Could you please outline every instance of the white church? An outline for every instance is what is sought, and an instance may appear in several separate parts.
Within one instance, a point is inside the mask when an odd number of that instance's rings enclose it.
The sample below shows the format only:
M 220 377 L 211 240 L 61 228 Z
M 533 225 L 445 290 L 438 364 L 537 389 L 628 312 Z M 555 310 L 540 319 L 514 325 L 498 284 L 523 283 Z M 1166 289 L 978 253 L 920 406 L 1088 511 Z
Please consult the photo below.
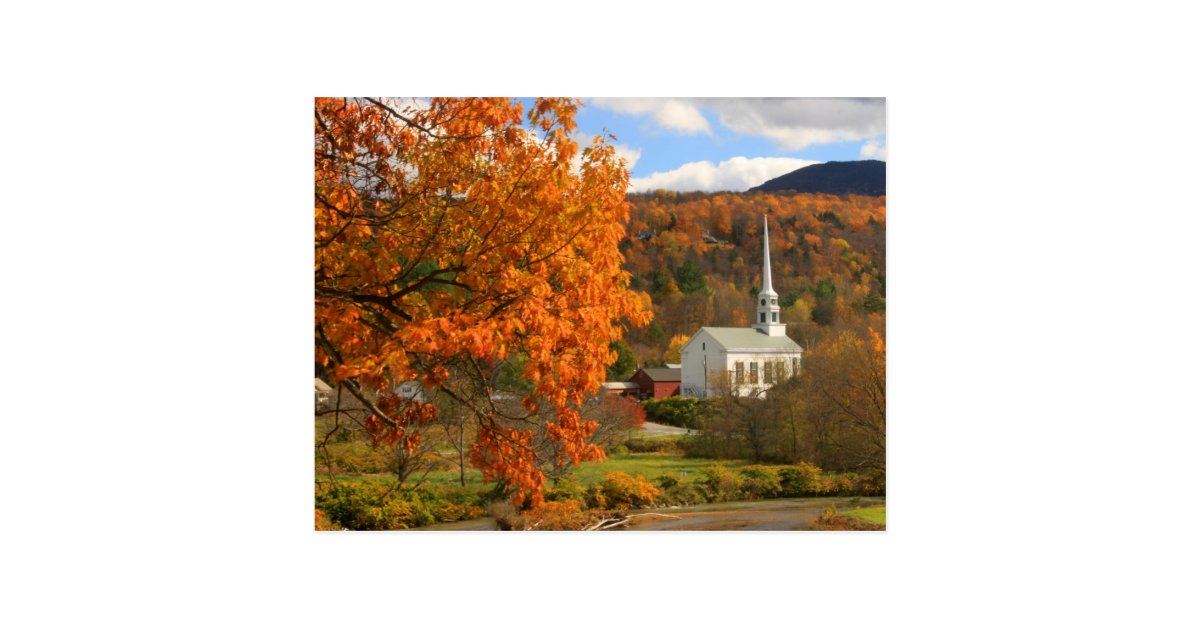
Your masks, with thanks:
M 800 370 L 802 348 L 786 336 L 786 324 L 780 321 L 780 309 L 777 293 L 772 289 L 767 219 L 764 214 L 763 245 L 763 287 L 758 296 L 756 324 L 749 328 L 703 327 L 681 348 L 681 395 L 700 398 L 711 396 L 728 387 L 738 396 L 761 396 L 773 385 L 786 379 Z

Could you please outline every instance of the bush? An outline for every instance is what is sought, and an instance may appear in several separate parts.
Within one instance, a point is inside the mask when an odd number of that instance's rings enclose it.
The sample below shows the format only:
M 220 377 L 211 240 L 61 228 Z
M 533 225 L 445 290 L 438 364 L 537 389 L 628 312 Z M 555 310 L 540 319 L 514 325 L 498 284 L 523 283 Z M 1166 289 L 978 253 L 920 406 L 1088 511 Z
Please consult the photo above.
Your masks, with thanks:
M 643 407 L 636 400 L 622 396 L 604 396 L 600 402 L 599 413 L 605 422 L 621 429 L 633 429 L 643 426 L 646 418 L 646 413 Z
M 682 452 L 681 441 L 680 437 L 655 437 L 653 438 L 632 438 L 626 441 L 623 446 L 626 448 L 626 452 L 639 453 L 677 453 Z
M 341 529 L 334 524 L 320 509 L 315 509 L 315 531 L 336 531 Z
M 781 495 L 785 497 L 800 497 L 815 496 L 823 492 L 823 488 L 821 476 L 822 472 L 820 468 L 810 463 L 802 462 L 795 465 L 779 467 L 778 472 L 781 484 Z
M 642 403 L 643 407 L 648 418 L 661 423 L 687 428 L 697 428 L 697 420 L 703 409 L 703 403 L 698 399 L 673 396 L 667 398 L 647 400 Z
M 782 495 L 780 475 L 770 468 L 765 466 L 750 466 L 738 471 L 742 478 L 739 489 L 745 498 L 773 498 Z
M 660 505 L 690 505 L 703 504 L 708 502 L 708 497 L 704 490 L 699 484 L 687 482 L 683 482 L 664 489 Z
M 555 481 L 554 484 L 544 491 L 544 498 L 549 501 L 580 500 L 584 497 L 586 490 L 573 476 L 564 476 Z
M 434 514 L 437 522 L 451 522 L 479 518 L 485 516 L 485 511 L 483 507 L 476 505 L 467 505 L 456 503 L 451 503 L 434 508 Z
M 829 474 L 824 481 L 825 489 L 827 494 L 835 496 L 849 496 L 861 494 L 859 486 L 857 482 L 857 476 L 852 473 L 844 474 Z
M 622 472 L 609 472 L 600 484 L 591 486 L 587 492 L 587 501 L 590 506 L 598 508 L 624 509 L 624 508 L 652 506 L 661 495 L 661 491 L 642 476 L 634 477 Z
M 864 496 L 884 496 L 886 493 L 886 479 L 884 473 L 876 473 L 861 480 L 861 491 Z
M 705 470 L 703 479 L 700 483 L 707 494 L 709 502 L 736 500 L 739 496 L 740 483 L 737 476 L 726 467 L 719 465 L 711 465 Z
M 665 490 L 678 486 L 681 482 L 681 477 L 672 473 L 668 473 L 655 478 L 655 483 L 660 489 Z
M 316 507 L 334 529 L 369 530 L 392 530 L 426 526 L 439 522 L 476 518 L 484 514 L 479 494 L 471 490 L 458 488 L 448 490 L 429 489 L 389 491 L 389 483 L 363 480 L 335 484 L 319 488 L 316 495 Z

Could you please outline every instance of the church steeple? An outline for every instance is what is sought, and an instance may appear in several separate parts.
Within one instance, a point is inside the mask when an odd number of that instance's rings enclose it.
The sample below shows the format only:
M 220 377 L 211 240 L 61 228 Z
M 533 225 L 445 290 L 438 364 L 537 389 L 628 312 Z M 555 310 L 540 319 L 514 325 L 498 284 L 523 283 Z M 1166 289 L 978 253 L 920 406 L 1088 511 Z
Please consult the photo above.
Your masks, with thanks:
M 772 287 L 770 263 L 768 228 L 767 218 L 764 214 L 763 241 L 763 270 L 762 275 L 763 287 L 758 296 L 757 318 L 753 328 L 769 336 L 786 336 L 786 325 L 780 321 L 780 307 L 778 303 L 778 296 Z

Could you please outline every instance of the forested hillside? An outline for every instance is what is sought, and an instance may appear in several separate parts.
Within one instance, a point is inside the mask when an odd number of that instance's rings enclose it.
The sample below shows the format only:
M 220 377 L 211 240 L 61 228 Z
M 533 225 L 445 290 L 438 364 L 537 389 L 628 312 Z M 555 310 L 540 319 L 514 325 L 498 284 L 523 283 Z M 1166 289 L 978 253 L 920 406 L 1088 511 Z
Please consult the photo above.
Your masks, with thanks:
M 807 348 L 833 328 L 868 323 L 881 331 L 886 291 L 885 254 L 885 197 L 787 193 L 681 193 L 658 191 L 630 196 L 632 204 L 628 238 L 620 244 L 634 288 L 647 292 L 653 301 L 654 321 L 646 327 L 632 329 L 625 337 L 635 360 L 645 366 L 658 364 L 701 326 L 750 326 L 754 312 L 754 299 L 761 281 L 762 245 L 762 215 L 768 216 L 774 288 L 780 294 L 783 320 L 789 324 L 789 335 Z M 616 365 L 609 376 L 620 377 L 628 365 Z
M 843 162 L 828 162 L 807 166 L 770 180 L 749 190 L 752 192 L 765 192 L 788 191 L 803 193 L 820 193 L 840 195 L 851 194 L 857 195 L 878 196 L 886 194 L 886 163 L 878 160 L 863 160 Z

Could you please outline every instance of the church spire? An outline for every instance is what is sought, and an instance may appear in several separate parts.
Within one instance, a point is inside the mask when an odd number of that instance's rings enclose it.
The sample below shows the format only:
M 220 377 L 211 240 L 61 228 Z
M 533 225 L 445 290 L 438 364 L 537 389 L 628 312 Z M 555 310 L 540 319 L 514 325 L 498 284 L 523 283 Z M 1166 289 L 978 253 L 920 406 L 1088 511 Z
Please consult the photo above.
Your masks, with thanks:
M 772 287 L 769 246 L 769 241 L 767 217 L 764 214 L 763 243 L 763 273 L 762 271 L 763 286 L 762 293 L 766 294 L 775 295 Z
M 769 336 L 786 336 L 786 325 L 780 321 L 780 307 L 778 303 L 778 294 L 773 290 L 771 276 L 767 217 L 764 214 L 763 243 L 763 268 L 762 277 L 763 287 L 758 296 L 757 319 L 753 328 Z

